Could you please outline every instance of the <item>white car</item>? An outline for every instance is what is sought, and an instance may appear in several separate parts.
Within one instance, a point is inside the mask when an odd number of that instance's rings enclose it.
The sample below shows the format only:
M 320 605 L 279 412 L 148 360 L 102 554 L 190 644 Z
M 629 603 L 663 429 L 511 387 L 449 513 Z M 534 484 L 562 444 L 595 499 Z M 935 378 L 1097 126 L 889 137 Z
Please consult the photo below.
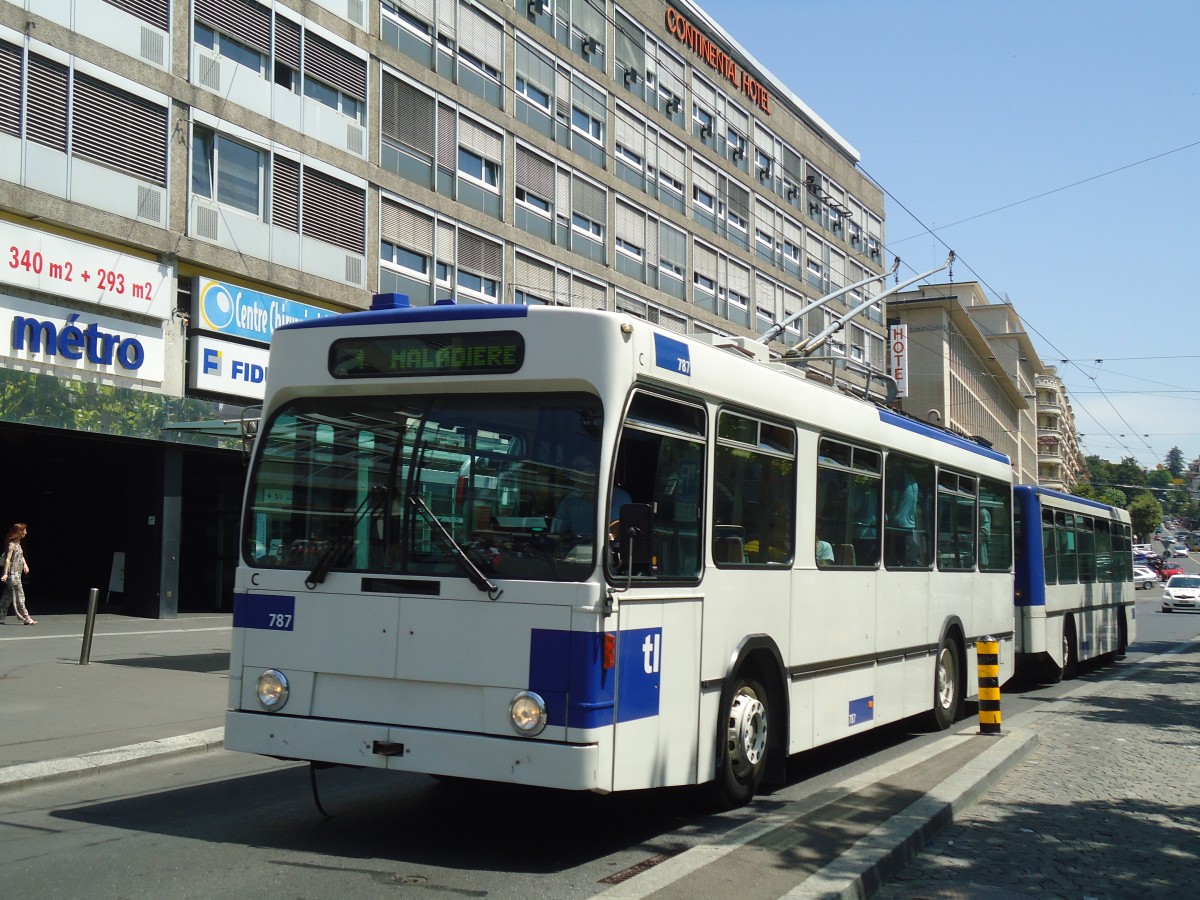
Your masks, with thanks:
M 1150 589 L 1159 584 L 1159 578 L 1157 572 L 1146 566 L 1135 565 L 1133 571 L 1135 585 L 1135 589 Z
M 1172 553 L 1175 557 L 1182 558 L 1187 558 L 1189 555 L 1188 547 L 1184 544 L 1177 544 L 1173 549 Z
M 1164 588 L 1162 603 L 1162 612 L 1169 613 L 1178 610 L 1200 610 L 1200 575 L 1173 575 L 1167 582 Z

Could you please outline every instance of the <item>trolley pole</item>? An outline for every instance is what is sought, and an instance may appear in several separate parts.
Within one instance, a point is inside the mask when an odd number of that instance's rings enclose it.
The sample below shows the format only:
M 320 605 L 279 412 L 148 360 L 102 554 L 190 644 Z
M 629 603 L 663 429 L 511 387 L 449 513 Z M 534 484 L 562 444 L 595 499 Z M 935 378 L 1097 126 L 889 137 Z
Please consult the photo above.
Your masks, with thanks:
M 979 695 L 979 734 L 984 735 L 1001 735 L 1000 685 L 999 680 L 999 642 L 995 637 L 986 636 L 976 642 Z
M 79 665 L 90 665 L 90 654 L 99 592 L 98 588 L 89 589 L 88 605 Z

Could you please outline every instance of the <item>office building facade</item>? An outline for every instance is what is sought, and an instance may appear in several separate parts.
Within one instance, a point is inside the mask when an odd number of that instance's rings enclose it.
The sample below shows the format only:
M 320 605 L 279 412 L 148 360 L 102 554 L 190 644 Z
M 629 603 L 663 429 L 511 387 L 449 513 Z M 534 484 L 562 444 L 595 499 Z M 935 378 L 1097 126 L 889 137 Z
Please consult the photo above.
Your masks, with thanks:
M 130 612 L 155 616 L 229 607 L 244 456 L 243 425 L 262 396 L 270 332 L 284 322 L 366 307 L 373 292 L 407 293 L 412 303 L 536 303 L 622 310 L 676 332 L 755 335 L 832 290 L 883 272 L 883 193 L 857 168 L 858 152 L 694 3 L 557 0 L 3 0 L 0 4 L 0 230 L 7 264 L 0 273 L 0 430 L 6 463 L 30 474 L 0 501 L 0 517 L 31 522 L 30 555 L 80 561 L 45 581 L 48 593 L 73 600 L 94 585 L 121 597 Z M 884 369 L 884 314 L 877 306 L 852 319 L 822 352 Z M 881 291 L 878 281 L 793 321 L 772 346 L 781 353 Z

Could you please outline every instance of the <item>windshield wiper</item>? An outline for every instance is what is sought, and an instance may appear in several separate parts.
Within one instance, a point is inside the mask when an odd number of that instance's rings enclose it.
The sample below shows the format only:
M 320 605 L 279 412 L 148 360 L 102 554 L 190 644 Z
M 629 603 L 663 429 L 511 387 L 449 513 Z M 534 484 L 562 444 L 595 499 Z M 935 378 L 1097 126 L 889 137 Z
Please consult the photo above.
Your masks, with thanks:
M 323 582 L 333 565 L 343 559 L 353 546 L 353 533 L 364 517 L 379 511 L 382 507 L 386 496 L 386 488 L 379 486 L 370 488 L 347 525 L 331 542 L 329 546 L 321 553 L 305 581 L 306 587 L 311 590 Z
M 453 555 L 467 574 L 470 581 L 481 591 L 486 592 L 491 600 L 496 600 L 502 594 L 502 590 L 489 580 L 483 572 L 471 561 L 462 548 L 449 532 L 436 517 L 421 498 L 416 496 L 409 496 L 409 500 L 415 507 L 421 511 L 427 520 L 441 536 L 451 550 Z

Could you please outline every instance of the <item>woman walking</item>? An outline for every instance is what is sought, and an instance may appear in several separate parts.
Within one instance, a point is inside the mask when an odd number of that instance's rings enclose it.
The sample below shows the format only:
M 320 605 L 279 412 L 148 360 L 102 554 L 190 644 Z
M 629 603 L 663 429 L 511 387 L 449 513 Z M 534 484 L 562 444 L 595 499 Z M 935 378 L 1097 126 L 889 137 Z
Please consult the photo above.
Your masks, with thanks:
M 23 523 L 15 523 L 9 530 L 6 536 L 7 545 L 4 558 L 3 571 L 0 575 L 0 582 L 3 586 L 0 596 L 0 624 L 5 619 L 10 604 L 14 605 L 17 616 L 27 625 L 35 625 L 39 622 L 30 616 L 26 607 L 23 586 L 23 577 L 29 573 L 29 567 L 25 560 L 21 542 L 27 534 L 27 525 Z

